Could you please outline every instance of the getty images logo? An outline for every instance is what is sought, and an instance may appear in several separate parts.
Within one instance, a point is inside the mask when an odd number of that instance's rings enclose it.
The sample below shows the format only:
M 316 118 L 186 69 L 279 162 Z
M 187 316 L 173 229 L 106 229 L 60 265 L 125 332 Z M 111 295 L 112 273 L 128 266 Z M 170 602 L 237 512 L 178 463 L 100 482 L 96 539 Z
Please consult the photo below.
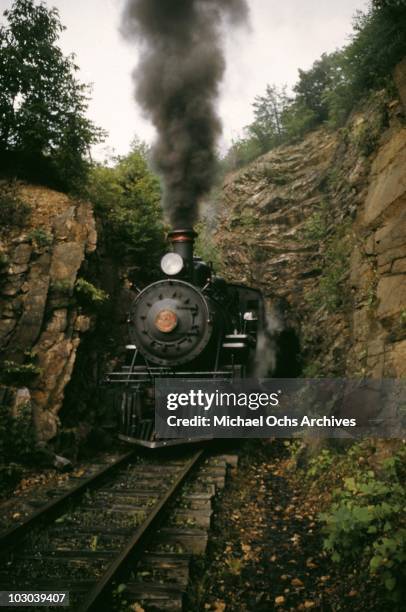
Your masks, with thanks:
M 206 411 L 216 408 L 226 407 L 247 408 L 251 410 L 257 410 L 262 407 L 277 407 L 279 404 L 279 398 L 281 391 L 270 393 L 248 393 L 222 392 L 218 390 L 208 393 L 201 390 L 189 390 L 188 392 L 178 393 L 168 393 L 166 396 L 166 406 L 169 411 L 173 411 L 181 408 L 196 407 L 201 408 Z

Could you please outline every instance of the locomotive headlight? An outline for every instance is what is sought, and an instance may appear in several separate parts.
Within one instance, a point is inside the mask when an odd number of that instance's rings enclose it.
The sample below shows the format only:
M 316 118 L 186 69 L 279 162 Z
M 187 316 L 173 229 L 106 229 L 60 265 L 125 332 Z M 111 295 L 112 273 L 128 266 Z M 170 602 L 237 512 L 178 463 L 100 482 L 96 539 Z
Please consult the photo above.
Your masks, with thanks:
M 172 253 L 172 252 L 164 255 L 161 261 L 161 268 L 164 273 L 169 276 L 173 276 L 179 274 L 183 268 L 184 264 L 183 258 L 177 253 Z

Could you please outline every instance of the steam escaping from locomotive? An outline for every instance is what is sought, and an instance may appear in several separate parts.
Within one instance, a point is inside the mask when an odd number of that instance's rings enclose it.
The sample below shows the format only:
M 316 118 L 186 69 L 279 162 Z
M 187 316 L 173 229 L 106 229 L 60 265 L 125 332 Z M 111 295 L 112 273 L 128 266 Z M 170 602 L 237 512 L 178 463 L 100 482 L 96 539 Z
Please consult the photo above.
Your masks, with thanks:
M 157 129 L 158 137 L 153 150 L 153 161 L 155 169 L 162 176 L 164 189 L 163 202 L 165 211 L 173 228 L 192 227 L 197 219 L 199 200 L 212 188 L 216 167 L 216 141 L 221 132 L 221 124 L 216 109 L 219 88 L 225 69 L 225 61 L 221 27 L 226 23 L 236 25 L 245 22 L 249 13 L 246 0 L 127 0 L 122 21 L 122 30 L 126 38 L 140 44 L 140 60 L 134 73 L 135 91 L 136 98 Z

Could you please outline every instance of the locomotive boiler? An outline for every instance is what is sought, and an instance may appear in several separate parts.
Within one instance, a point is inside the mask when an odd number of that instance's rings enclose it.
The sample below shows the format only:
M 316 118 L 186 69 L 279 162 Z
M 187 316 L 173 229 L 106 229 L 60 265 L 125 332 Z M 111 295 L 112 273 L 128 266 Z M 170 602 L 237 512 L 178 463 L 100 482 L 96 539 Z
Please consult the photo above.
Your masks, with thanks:
M 261 292 L 243 285 L 229 283 L 215 274 L 211 264 L 194 255 L 194 241 L 197 235 L 192 229 L 171 231 L 169 237 L 172 249 L 161 258 L 161 268 L 162 278 L 140 291 L 135 299 L 128 317 L 130 343 L 127 347 L 128 358 L 126 364 L 118 370 L 107 375 L 107 383 L 115 389 L 113 396 L 119 418 L 119 438 L 125 441 L 152 448 L 187 442 L 176 440 L 158 440 L 154 430 L 154 386 L 156 378 L 231 379 L 249 376 L 254 369 L 258 334 L 264 326 L 264 304 Z

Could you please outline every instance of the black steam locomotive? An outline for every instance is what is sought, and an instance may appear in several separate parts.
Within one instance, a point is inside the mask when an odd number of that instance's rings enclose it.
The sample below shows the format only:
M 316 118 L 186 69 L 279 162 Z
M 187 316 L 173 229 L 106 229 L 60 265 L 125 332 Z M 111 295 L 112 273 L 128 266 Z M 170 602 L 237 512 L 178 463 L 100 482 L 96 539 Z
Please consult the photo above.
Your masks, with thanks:
M 119 437 L 124 441 L 152 448 L 182 443 L 186 441 L 158 440 L 154 431 L 154 384 L 157 377 L 168 378 L 204 378 L 231 379 L 249 376 L 254 367 L 258 334 L 264 326 L 264 304 L 261 292 L 242 285 L 232 284 L 215 275 L 212 266 L 193 254 L 193 246 L 196 235 L 193 230 L 176 230 L 168 234 L 173 250 L 164 255 L 161 261 L 162 279 L 140 291 L 133 304 L 128 320 L 131 343 L 127 348 L 129 358 L 126 366 L 108 375 L 107 382 L 117 388 L 114 397 L 119 416 Z

